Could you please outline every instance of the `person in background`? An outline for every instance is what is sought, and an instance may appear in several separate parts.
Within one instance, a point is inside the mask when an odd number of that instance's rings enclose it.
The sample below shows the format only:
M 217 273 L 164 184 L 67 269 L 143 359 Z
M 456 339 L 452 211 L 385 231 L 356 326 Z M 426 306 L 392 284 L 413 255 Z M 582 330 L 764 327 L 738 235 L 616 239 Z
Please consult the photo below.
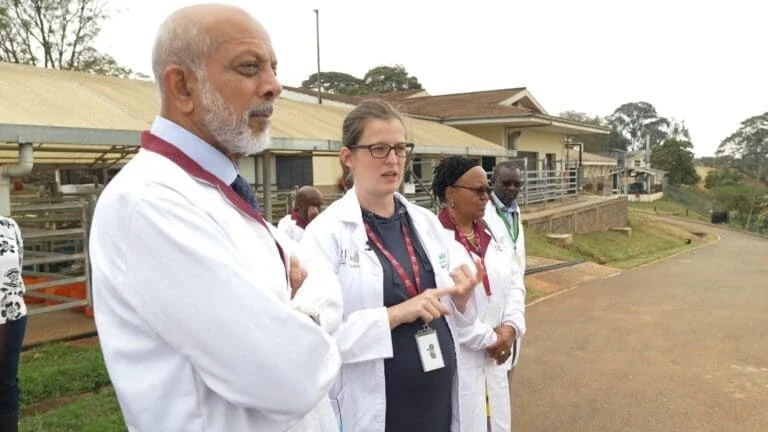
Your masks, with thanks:
M 129 431 L 134 432 L 175 431 L 338 431 L 328 393 L 341 366 L 339 350 L 330 335 L 341 319 L 341 292 L 334 273 L 302 266 L 292 254 L 290 241 L 262 218 L 253 190 L 237 170 L 237 158 L 263 151 L 269 144 L 270 117 L 281 87 L 276 78 L 276 57 L 266 30 L 249 14 L 233 5 L 194 5 L 176 11 L 161 24 L 152 53 L 153 68 L 161 99 L 161 111 L 148 132 L 142 134 L 142 148 L 105 188 L 98 200 L 90 233 L 90 252 L 95 319 L 105 362 Z
M 307 226 L 320 212 L 324 203 L 324 199 L 322 193 L 316 188 L 309 186 L 303 186 L 297 191 L 295 201 L 295 206 L 288 215 L 285 216 L 278 222 L 277 229 L 296 242 L 300 242 L 303 234 Z
M 408 201 L 397 192 L 403 180 L 406 159 L 414 144 L 407 142 L 405 124 L 400 114 L 384 100 L 366 100 L 351 111 L 343 122 L 341 160 L 352 172 L 354 187 L 317 217 L 304 233 L 300 249 L 336 272 L 342 287 L 344 311 L 342 324 L 334 335 L 342 355 L 343 367 L 331 394 L 337 407 L 343 431 L 456 432 L 460 430 L 457 359 L 458 330 L 474 324 L 474 309 L 469 303 L 478 280 L 482 280 L 482 271 L 473 274 L 466 264 L 458 266 L 449 254 L 449 238 L 434 214 Z
M 438 216 L 442 224 L 451 233 L 455 246 L 473 262 L 479 261 L 485 263 L 486 277 L 474 290 L 478 319 L 474 326 L 461 329 L 459 333 L 461 351 L 459 369 L 462 377 L 460 389 L 462 426 L 469 431 L 484 431 L 489 423 L 491 432 L 508 432 L 511 427 L 510 400 L 506 363 L 510 358 L 514 341 L 525 332 L 525 318 L 516 310 L 516 305 L 524 295 L 515 284 L 516 273 L 511 263 L 513 246 L 502 232 L 498 233 L 491 231 L 483 219 L 490 190 L 486 173 L 475 160 L 462 156 L 450 156 L 439 163 L 434 172 L 432 187 L 433 194 L 443 206 Z M 490 423 L 487 417 L 486 394 Z
M 516 314 L 524 317 L 525 309 L 525 286 L 524 279 L 526 268 L 526 261 L 525 242 L 520 210 L 516 200 L 524 185 L 519 169 L 515 167 L 513 163 L 506 161 L 498 164 L 494 169 L 491 180 L 492 191 L 487 205 L 484 219 L 491 229 L 506 237 L 512 244 L 513 257 L 512 261 L 515 268 L 515 287 L 522 293 L 522 297 L 514 304 Z M 510 368 L 509 375 L 510 381 L 514 373 L 514 369 L 519 361 L 523 335 L 519 335 L 513 347 L 512 357 L 508 363 Z
M 24 300 L 25 287 L 22 279 L 23 241 L 20 229 L 16 222 L 11 218 L 0 216 L 0 290 L 0 432 L 16 432 L 18 428 L 20 388 L 17 375 L 19 360 L 27 322 L 27 310 Z

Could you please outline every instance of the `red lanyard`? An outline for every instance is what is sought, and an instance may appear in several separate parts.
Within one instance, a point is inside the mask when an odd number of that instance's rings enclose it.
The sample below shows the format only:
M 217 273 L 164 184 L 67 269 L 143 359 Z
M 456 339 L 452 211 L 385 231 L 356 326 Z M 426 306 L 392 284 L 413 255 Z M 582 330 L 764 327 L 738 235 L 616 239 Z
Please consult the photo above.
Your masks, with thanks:
M 456 225 L 455 231 L 460 242 L 465 248 L 471 257 L 473 252 L 480 258 L 480 262 L 484 267 L 484 259 L 480 243 L 481 236 L 483 235 L 483 229 L 480 223 L 475 222 L 473 225 L 473 229 L 475 234 L 475 238 L 478 245 L 477 247 L 473 247 L 462 231 Z M 487 274 L 483 278 L 483 283 L 486 295 L 490 297 L 492 293 L 489 280 Z
M 373 231 L 368 222 L 365 222 L 366 233 L 369 238 L 388 260 L 403 282 L 410 297 L 414 297 L 419 294 L 421 288 L 420 271 L 417 257 L 414 249 L 412 240 L 404 223 L 401 219 L 401 227 L 406 247 L 414 277 L 415 283 L 410 279 L 401 265 L 383 245 L 381 241 Z

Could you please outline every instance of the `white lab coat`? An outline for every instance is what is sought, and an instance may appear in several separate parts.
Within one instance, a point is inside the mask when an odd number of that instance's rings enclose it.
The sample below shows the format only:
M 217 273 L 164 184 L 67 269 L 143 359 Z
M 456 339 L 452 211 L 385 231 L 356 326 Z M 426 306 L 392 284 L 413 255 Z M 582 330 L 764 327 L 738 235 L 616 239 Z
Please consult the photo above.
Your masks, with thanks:
M 492 297 L 488 296 L 482 283 L 478 284 L 474 292 L 476 309 L 478 318 L 474 325 L 460 330 L 459 337 L 461 344 L 460 371 L 462 378 L 460 389 L 462 425 L 469 431 L 485 431 L 487 419 L 486 404 L 486 386 L 487 384 L 491 418 L 491 432 L 508 432 L 511 427 L 510 396 L 507 376 L 508 364 L 499 365 L 485 352 L 486 348 L 498 340 L 493 328 L 501 324 L 512 325 L 521 332 L 525 332 L 525 322 L 515 312 L 515 307 L 525 295 L 515 288 L 516 268 L 510 264 L 512 257 L 512 246 L 508 238 L 488 230 L 492 238 L 483 258 L 487 273 Z M 454 240 L 452 247 L 465 256 L 468 263 L 480 258 L 474 253 L 470 254 L 459 241 Z M 499 308 L 499 313 L 494 317 L 488 314 L 491 302 Z M 456 237 L 454 231 L 447 230 L 452 239 Z
M 343 322 L 334 336 L 342 356 L 342 370 L 331 393 L 331 401 L 336 403 L 343 430 L 353 432 L 381 432 L 385 431 L 386 401 L 384 359 L 392 358 L 393 352 L 387 308 L 383 304 L 383 269 L 375 252 L 367 246 L 368 238 L 365 231 L 360 205 L 354 188 L 319 215 L 306 229 L 301 244 L 301 252 L 310 252 L 313 259 L 320 260 L 335 271 L 341 283 L 344 305 Z M 433 267 L 437 287 L 453 286 L 449 271 L 456 266 L 449 255 L 449 240 L 437 217 L 427 210 L 410 203 L 398 193 L 395 197 L 404 204 Z M 474 308 L 471 303 L 463 315 L 458 313 L 450 300 L 443 297 L 443 302 L 452 312 L 447 321 L 454 340 L 454 346 L 458 346 L 458 329 L 472 325 L 475 319 Z M 452 432 L 460 431 L 460 408 L 458 390 L 461 378 L 458 373 L 454 377 L 452 395 Z
M 521 218 L 517 218 L 519 232 L 517 242 L 513 243 L 512 238 L 504 222 L 498 214 L 493 201 L 489 200 L 487 204 L 484 217 L 489 229 L 493 232 L 497 239 L 503 237 L 507 239 L 509 243 L 515 246 L 511 250 L 512 264 L 515 276 L 512 285 L 512 301 L 508 314 L 505 319 L 518 326 L 518 336 L 513 349 L 513 354 L 507 363 L 510 369 L 518 364 L 520 357 L 523 337 L 526 331 L 525 320 L 525 301 L 526 291 L 524 280 L 526 264 L 525 237 Z
M 214 185 L 195 179 L 164 156 L 142 149 L 105 189 L 96 206 L 90 237 L 90 250 L 95 317 L 105 362 L 130 432 L 179 431 L 220 432 L 307 430 L 336 430 L 327 394 L 340 368 L 340 354 L 329 333 L 340 323 L 341 301 L 336 277 L 323 269 L 308 268 L 309 276 L 292 302 L 285 270 L 273 238 L 265 227 L 232 205 Z M 324 329 L 294 309 L 299 304 L 312 304 L 320 310 Z M 286 258 L 293 248 L 289 241 L 283 241 Z
M 281 218 L 277 225 L 277 229 L 285 234 L 295 242 L 300 242 L 304 232 L 304 229 L 297 225 L 296 221 L 292 218 L 291 213 Z

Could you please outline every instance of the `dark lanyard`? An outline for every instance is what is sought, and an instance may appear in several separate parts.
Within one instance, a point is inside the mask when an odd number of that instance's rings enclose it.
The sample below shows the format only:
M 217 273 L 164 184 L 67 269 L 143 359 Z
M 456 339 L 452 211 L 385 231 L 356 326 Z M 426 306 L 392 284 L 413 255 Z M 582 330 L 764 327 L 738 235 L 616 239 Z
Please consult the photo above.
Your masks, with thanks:
M 420 273 L 420 269 L 417 257 L 414 249 L 412 240 L 406 228 L 403 220 L 401 218 L 401 227 L 406 247 L 414 277 L 415 283 L 410 279 L 401 265 L 387 249 L 383 245 L 381 241 L 373 231 L 368 222 L 365 222 L 365 226 L 366 232 L 369 238 L 388 260 L 403 282 L 410 297 L 414 297 L 420 293 L 421 286 Z

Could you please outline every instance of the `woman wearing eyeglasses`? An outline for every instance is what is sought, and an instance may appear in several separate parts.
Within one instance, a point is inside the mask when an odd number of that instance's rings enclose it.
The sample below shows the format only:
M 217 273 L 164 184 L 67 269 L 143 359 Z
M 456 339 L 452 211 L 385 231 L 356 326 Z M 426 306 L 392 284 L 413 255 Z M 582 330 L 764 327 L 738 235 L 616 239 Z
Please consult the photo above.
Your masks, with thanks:
M 482 270 L 476 275 L 466 264 L 456 267 L 449 252 L 450 239 L 434 214 L 409 202 L 396 192 L 402 182 L 408 156 L 414 145 L 406 142 L 405 124 L 399 113 L 384 101 L 370 100 L 362 103 L 348 114 L 343 124 L 343 147 L 340 152 L 341 161 L 352 172 L 354 187 L 317 217 L 305 232 L 301 245 L 308 256 L 299 259 L 311 266 L 319 262 L 333 268 L 339 278 L 344 302 L 343 322 L 334 336 L 341 352 L 343 367 L 330 396 L 336 402 L 342 428 L 346 431 L 446 432 L 459 430 L 457 358 L 457 336 L 460 329 L 473 326 L 473 307 L 468 307 L 474 287 L 482 276 Z
M 487 271 L 484 278 L 474 292 L 478 320 L 473 326 L 461 329 L 459 336 L 460 341 L 459 372 L 462 377 L 460 388 L 462 427 L 470 431 L 485 431 L 489 423 L 491 432 L 508 432 L 511 427 L 510 398 L 506 363 L 511 356 L 514 340 L 525 331 L 525 322 L 515 311 L 514 305 L 524 297 L 524 293 L 516 288 L 512 253 L 513 245 L 503 234 L 491 231 L 483 219 L 490 192 L 486 173 L 476 161 L 462 156 L 452 156 L 443 160 L 435 169 L 432 188 L 434 194 L 443 205 L 439 218 L 444 227 L 451 232 L 456 244 L 473 261 L 482 261 Z M 486 407 L 490 413 L 489 422 Z

